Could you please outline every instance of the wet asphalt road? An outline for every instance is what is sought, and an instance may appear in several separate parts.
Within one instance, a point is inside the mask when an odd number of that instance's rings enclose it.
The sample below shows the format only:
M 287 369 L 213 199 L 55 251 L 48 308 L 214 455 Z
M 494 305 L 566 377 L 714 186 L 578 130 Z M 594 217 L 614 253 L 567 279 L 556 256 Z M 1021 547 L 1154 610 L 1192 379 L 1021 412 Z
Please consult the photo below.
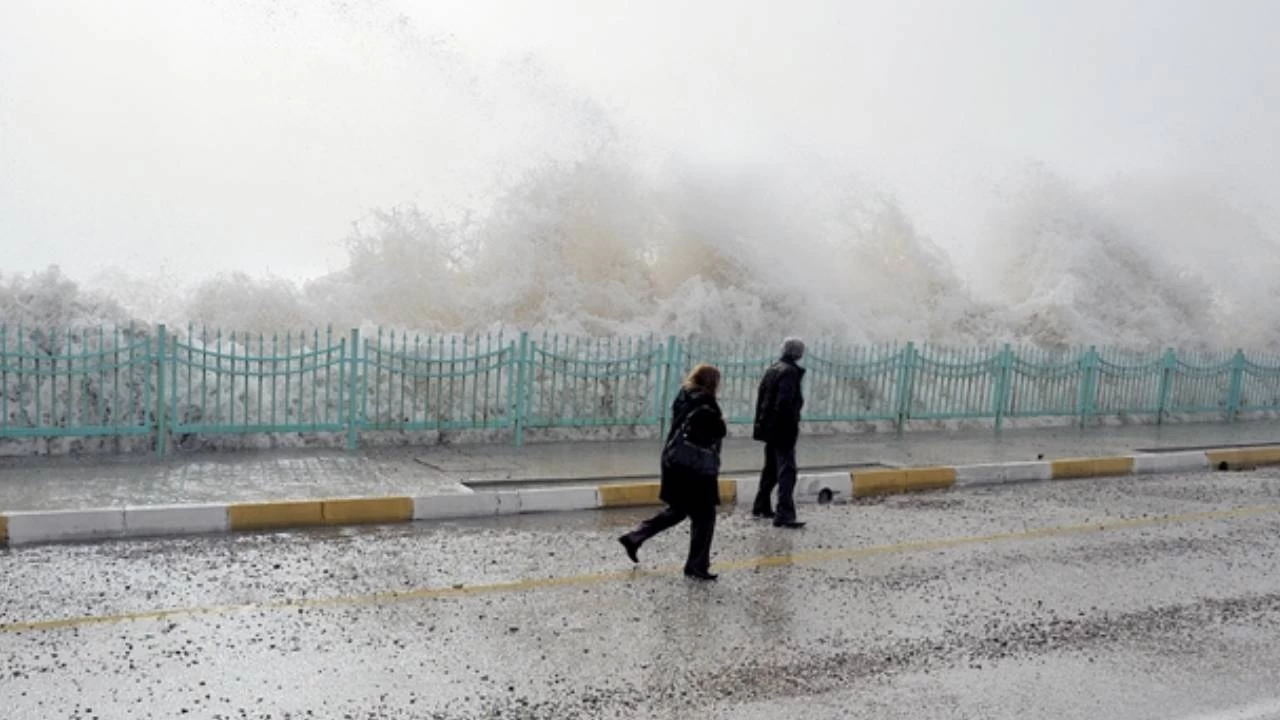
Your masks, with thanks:
M 589 513 L 426 525 L 0 550 L 0 713 L 13 719 L 82 718 L 1000 718 L 1236 719 L 1280 716 L 1280 471 L 1052 483 L 899 497 L 843 506 L 802 508 L 811 525 L 801 532 L 783 532 L 730 512 L 722 515 L 715 549 L 720 582 L 698 585 L 678 575 L 688 529 L 680 527 L 642 549 L 643 571 L 634 574 L 613 538 L 644 512 Z

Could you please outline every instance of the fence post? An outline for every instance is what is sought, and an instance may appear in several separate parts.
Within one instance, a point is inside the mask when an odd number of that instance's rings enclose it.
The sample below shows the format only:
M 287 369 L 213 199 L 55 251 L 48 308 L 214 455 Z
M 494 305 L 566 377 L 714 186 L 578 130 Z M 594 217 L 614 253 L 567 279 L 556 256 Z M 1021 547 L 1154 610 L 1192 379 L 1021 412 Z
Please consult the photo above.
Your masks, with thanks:
M 1094 413 L 1096 398 L 1098 358 L 1097 346 L 1091 346 L 1081 360 L 1081 366 L 1083 371 L 1080 388 L 1079 407 L 1081 428 L 1085 427 L 1089 419 Z
M 156 449 L 158 457 L 164 457 L 167 453 L 167 427 L 165 366 L 164 361 L 167 343 L 167 332 L 164 324 L 157 325 L 155 365 L 157 375 L 155 408 L 156 420 Z
M 678 377 L 676 370 L 676 365 L 678 361 L 678 341 L 675 336 L 668 336 L 667 343 L 665 365 L 662 375 L 662 385 L 658 411 L 659 411 L 660 441 L 666 437 L 671 416 L 670 404 L 672 400 L 673 376 Z
M 1228 399 L 1227 404 L 1228 422 L 1235 422 L 1242 402 L 1243 376 L 1246 358 L 1242 349 L 1238 349 L 1234 357 L 1233 357 Z
M 518 341 L 512 338 L 502 349 L 503 355 L 499 357 L 506 357 L 505 364 L 500 364 L 499 368 L 505 368 L 507 381 L 506 392 L 506 402 L 505 415 L 506 425 L 512 429 L 514 446 L 514 437 L 517 400 L 517 382 L 516 375 L 518 371 L 518 358 L 516 354 L 518 350 Z
M 901 435 L 905 429 L 905 423 L 910 418 L 911 397 L 913 390 L 914 372 L 916 364 L 916 351 L 914 342 L 908 342 L 901 355 L 899 370 L 897 406 L 897 432 Z
M 347 450 L 352 451 L 356 450 L 358 446 L 359 419 L 357 412 L 357 395 L 360 388 L 359 371 L 359 348 L 360 336 L 358 328 L 352 328 L 350 333 L 349 368 L 349 391 L 347 421 L 347 437 L 346 444 Z
M 1013 362 L 1012 351 L 1010 344 L 1005 344 L 1000 352 L 998 360 L 998 375 L 995 393 L 995 429 L 996 433 L 1002 432 L 1003 424 L 1008 405 L 1009 389 Z
M 513 442 L 516 447 L 524 445 L 524 436 L 527 408 L 527 401 L 531 380 L 529 376 L 530 354 L 530 344 L 528 332 L 524 331 L 520 336 L 518 350 L 515 360 L 517 365 L 516 372 L 516 392 L 513 422 Z
M 1167 348 L 1163 356 L 1157 410 L 1157 425 L 1163 424 L 1163 419 L 1167 412 L 1171 390 L 1173 375 L 1176 370 L 1176 354 L 1172 348 Z

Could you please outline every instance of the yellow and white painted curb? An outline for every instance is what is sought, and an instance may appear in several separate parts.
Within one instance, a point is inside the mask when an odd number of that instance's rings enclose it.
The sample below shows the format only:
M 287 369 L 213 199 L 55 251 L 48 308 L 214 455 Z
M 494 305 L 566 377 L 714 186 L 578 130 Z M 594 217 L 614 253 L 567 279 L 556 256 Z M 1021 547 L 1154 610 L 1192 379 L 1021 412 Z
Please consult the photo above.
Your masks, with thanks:
M 584 486 L 475 491 L 460 485 L 456 492 L 413 497 L 295 499 L 223 504 L 123 507 L 77 510 L 0 512 L 0 547 L 117 538 L 212 534 L 239 531 L 260 531 L 490 517 L 519 514 L 660 506 L 658 482 L 632 482 Z M 1115 477 L 1161 473 L 1243 469 L 1280 464 L 1280 445 L 1022 462 L 910 468 L 871 468 L 842 472 L 802 473 L 797 480 L 797 502 L 844 502 L 867 497 L 1009 483 Z M 756 479 L 721 479 L 719 488 L 722 504 L 750 505 L 759 486 Z

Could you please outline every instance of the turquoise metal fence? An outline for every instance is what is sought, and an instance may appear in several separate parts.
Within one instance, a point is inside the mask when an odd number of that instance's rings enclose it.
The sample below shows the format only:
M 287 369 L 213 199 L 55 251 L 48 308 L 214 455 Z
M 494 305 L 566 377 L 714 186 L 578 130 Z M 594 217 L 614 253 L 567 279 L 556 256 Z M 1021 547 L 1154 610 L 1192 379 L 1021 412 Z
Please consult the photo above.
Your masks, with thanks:
M 361 437 L 382 433 L 475 430 L 505 431 L 519 445 L 531 428 L 668 427 L 671 402 L 683 377 L 700 361 L 722 369 L 721 405 L 732 424 L 752 422 L 758 378 L 775 358 L 771 346 L 668 337 L 592 338 L 520 334 L 421 336 L 392 331 L 337 333 L 329 329 L 254 335 L 191 328 L 173 334 L 167 328 L 64 331 L 0 326 L 0 438 L 145 437 L 159 454 L 197 445 L 202 437 L 221 435 L 330 435 L 355 449 Z M 817 341 L 806 356 L 807 422 L 891 422 L 904 429 L 911 421 L 986 420 L 998 430 L 1010 419 L 1070 418 L 1084 426 L 1102 417 L 1147 416 L 1161 423 L 1172 416 L 1215 414 L 1229 422 L 1243 413 L 1280 412 L 1280 356 L 1230 352 L 1137 352 L 1114 348 L 951 347 L 917 344 L 854 346 Z
M 1233 359 L 1233 371 L 1238 373 L 1239 381 L 1238 390 L 1239 404 L 1233 411 L 1266 412 L 1280 411 L 1280 372 L 1276 372 L 1280 365 L 1280 357 L 1272 355 L 1249 360 L 1240 352 Z
M 670 395 L 665 389 L 670 373 L 666 350 L 671 344 L 657 342 L 652 338 L 573 338 L 543 334 L 539 340 L 526 339 L 520 361 L 525 367 L 519 405 L 522 428 L 549 428 L 653 425 L 660 422 L 665 399 Z
M 0 437 L 121 436 L 144 435 L 154 432 L 155 408 L 152 395 L 154 368 L 153 337 L 130 329 L 116 329 L 107 334 L 104 328 L 76 333 L 0 326 Z
M 186 437 L 215 434 L 333 433 L 346 431 L 349 415 L 345 398 L 351 391 L 348 380 L 351 372 L 346 338 L 334 338 L 331 330 L 267 335 L 227 334 L 189 329 L 184 338 L 169 335 L 163 326 L 157 330 L 157 347 L 164 349 L 155 358 L 157 393 L 163 397 L 167 411 L 158 415 L 157 434 L 158 451 L 163 454 L 172 436 L 181 445 Z
M 432 431 L 474 429 L 495 429 L 511 427 L 514 415 L 516 365 L 518 346 L 503 335 L 427 337 L 381 332 L 363 341 L 355 367 L 353 390 L 359 402 L 355 425 L 361 431 Z

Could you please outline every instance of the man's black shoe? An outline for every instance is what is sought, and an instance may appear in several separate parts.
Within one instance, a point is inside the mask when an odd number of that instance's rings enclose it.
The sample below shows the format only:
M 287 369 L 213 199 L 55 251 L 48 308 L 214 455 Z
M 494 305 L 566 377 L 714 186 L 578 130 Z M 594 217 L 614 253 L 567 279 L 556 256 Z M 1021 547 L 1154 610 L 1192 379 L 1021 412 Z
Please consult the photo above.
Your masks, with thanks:
M 702 581 L 714 581 L 718 579 L 718 575 L 705 571 L 690 570 L 686 569 L 684 572 L 685 577 Z
M 766 511 L 762 512 L 758 511 L 753 511 L 752 514 L 754 518 L 759 519 L 771 519 L 775 518 L 775 513 L 772 511 Z
M 792 529 L 799 529 L 805 527 L 806 523 L 801 521 L 792 520 L 790 521 L 774 521 L 774 527 Z

